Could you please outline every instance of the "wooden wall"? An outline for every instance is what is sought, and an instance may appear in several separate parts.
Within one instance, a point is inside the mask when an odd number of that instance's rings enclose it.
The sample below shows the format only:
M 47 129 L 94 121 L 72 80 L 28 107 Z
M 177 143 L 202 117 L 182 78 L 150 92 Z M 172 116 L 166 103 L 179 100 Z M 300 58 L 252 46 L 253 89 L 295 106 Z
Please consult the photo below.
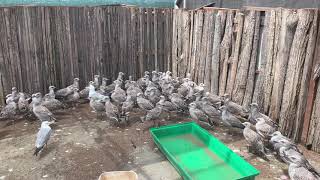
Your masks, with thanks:
M 3 96 L 10 92 L 11 86 L 16 86 L 19 90 L 31 93 L 39 91 L 46 92 L 49 85 L 54 85 L 58 87 L 64 87 L 72 82 L 74 77 L 80 77 L 82 87 L 93 78 L 95 74 L 115 79 L 119 70 L 136 78 L 146 70 L 159 70 L 164 71 L 168 69 L 171 61 L 171 55 L 172 33 L 172 9 L 152 9 L 114 6 L 101 6 L 99 7 L 12 7 L 0 8 L 0 102 L 3 102 Z
M 189 72 L 197 83 L 204 82 L 207 89 L 216 94 L 221 95 L 229 93 L 234 101 L 246 107 L 253 102 L 258 103 L 262 112 L 279 122 L 281 131 L 290 137 L 305 144 L 312 145 L 312 149 L 320 152 L 320 85 L 311 78 L 317 60 L 319 64 L 319 11 L 314 9 L 301 9 L 297 10 L 289 9 L 248 9 L 240 10 L 209 8 L 193 11 L 186 11 L 180 10 L 174 11 L 173 24 L 173 39 L 172 60 L 173 74 L 177 76 L 184 76 Z M 315 53 L 316 47 L 318 53 Z M 308 98 L 311 94 L 315 94 Z

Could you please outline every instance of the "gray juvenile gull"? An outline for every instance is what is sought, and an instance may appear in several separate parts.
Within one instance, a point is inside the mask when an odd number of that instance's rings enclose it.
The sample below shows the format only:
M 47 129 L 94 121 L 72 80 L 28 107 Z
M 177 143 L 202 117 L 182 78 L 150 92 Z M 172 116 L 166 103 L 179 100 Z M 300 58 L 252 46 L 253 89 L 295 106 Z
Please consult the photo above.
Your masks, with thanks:
M 247 117 L 248 115 L 248 111 L 242 106 L 236 103 L 231 101 L 230 98 L 231 97 L 227 94 L 225 94 L 224 97 L 224 107 L 225 105 L 228 109 L 228 111 L 235 115 L 238 115 L 242 117 Z
M 46 97 L 46 95 L 50 96 L 50 98 L 54 99 L 55 98 L 55 94 L 54 89 L 55 91 L 55 86 L 49 86 L 49 93 L 45 95 Z
M 126 99 L 126 92 L 119 86 L 121 86 L 120 83 L 117 83 L 115 87 L 115 89 L 113 93 L 111 95 L 111 99 L 115 102 L 117 106 L 121 106 L 121 105 Z
M 155 126 L 155 122 L 158 118 L 159 119 L 160 116 L 162 112 L 162 107 L 161 105 L 157 105 L 156 107 L 151 110 L 147 112 L 147 114 L 145 118 L 145 121 L 148 121 L 152 120 Z
M 244 122 L 243 124 L 245 127 L 243 131 L 243 134 L 246 140 L 249 145 L 249 151 L 253 150 L 255 152 L 262 157 L 267 159 L 265 151 L 264 143 L 263 142 L 263 138 L 257 133 L 253 130 L 251 128 L 252 124 L 249 122 Z
M 320 180 L 320 176 L 315 174 L 307 169 L 303 164 L 297 163 L 290 163 L 288 170 L 288 173 L 291 180 Z
M 19 100 L 18 103 L 18 108 L 21 113 L 25 113 L 28 112 L 29 106 L 29 99 L 26 99 L 26 97 L 25 93 L 20 92 L 19 94 L 20 94 Z
M 222 111 L 221 115 L 221 119 L 223 123 L 224 124 L 228 126 L 233 127 L 244 129 L 245 127 L 240 120 L 229 112 L 226 106 L 221 106 L 223 107 L 220 107 L 221 112 Z
M 91 97 L 90 102 L 89 104 L 92 109 L 96 112 L 97 118 L 101 117 L 102 113 L 105 112 L 105 99 L 101 100 L 103 99 L 96 99 L 92 98 Z
M 276 130 L 276 128 L 266 123 L 264 119 L 262 118 L 258 118 L 256 119 L 257 123 L 255 125 L 257 132 L 258 133 L 263 137 L 266 138 L 272 137 L 271 136 Z
M 120 113 L 118 107 L 113 104 L 111 103 L 113 102 L 111 102 L 109 97 L 106 97 L 105 108 L 106 114 L 109 119 L 114 120 L 117 122 L 120 122 L 119 116 L 120 118 Z
M 144 98 L 143 99 L 143 95 L 142 93 L 138 93 L 137 96 L 137 103 L 140 109 L 144 110 L 142 111 L 146 111 L 150 110 L 154 108 L 154 105 L 148 100 Z
M 33 155 L 37 156 L 43 149 L 46 144 L 47 146 L 48 141 L 49 141 L 52 130 L 50 126 L 48 125 L 52 124 L 52 122 L 44 121 L 41 123 L 41 127 L 37 134 L 37 140 L 36 138 L 35 148 L 36 148 Z
M 55 119 L 52 113 L 44 106 L 40 103 L 42 102 L 41 93 L 37 93 L 32 95 L 33 107 L 33 112 L 38 119 L 43 122 L 44 121 L 56 120 Z
M 212 127 L 213 123 L 205 113 L 199 109 L 198 109 L 196 104 L 194 103 L 190 103 L 189 106 L 189 111 L 190 115 L 193 119 L 199 121 L 197 122 L 203 121 L 201 122 L 209 123 Z
M 248 119 L 252 124 L 254 124 L 258 121 L 255 120 L 258 118 L 262 118 L 266 121 L 265 122 L 271 125 L 276 125 L 276 124 L 271 118 L 264 114 L 259 112 L 259 107 L 257 103 L 254 103 L 250 104 L 250 107 Z

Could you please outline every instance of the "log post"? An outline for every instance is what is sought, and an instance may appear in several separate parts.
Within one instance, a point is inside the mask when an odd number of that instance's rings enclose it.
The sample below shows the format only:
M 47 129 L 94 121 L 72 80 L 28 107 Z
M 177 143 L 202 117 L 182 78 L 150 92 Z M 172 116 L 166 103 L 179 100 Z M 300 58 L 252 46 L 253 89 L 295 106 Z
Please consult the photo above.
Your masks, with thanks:
M 221 43 L 220 50 L 220 64 L 219 62 L 220 67 L 219 88 L 219 95 L 221 96 L 225 94 L 226 87 L 227 81 L 228 67 L 230 55 L 230 51 L 232 42 L 232 33 L 233 17 L 233 13 L 232 11 L 228 11 L 226 21 L 226 26 L 224 36 Z
M 254 29 L 256 19 L 255 15 L 255 11 L 251 10 L 247 16 L 246 14 L 244 25 L 243 35 L 241 46 L 240 60 L 239 60 L 236 78 L 232 93 L 232 99 L 236 102 L 240 104 L 242 104 L 243 99 L 245 94 L 246 84 L 247 79 L 248 75 L 248 71 L 250 62 L 252 46 L 253 41 Z
M 301 142 L 307 144 L 305 145 L 309 145 L 307 143 L 310 135 L 309 134 L 311 128 L 311 124 L 312 118 L 311 120 L 313 106 L 315 102 L 315 100 L 317 89 L 317 83 L 316 85 L 317 79 L 314 79 L 314 77 L 311 77 L 309 86 L 308 90 L 307 99 L 307 103 L 305 112 L 304 117 L 303 132 L 302 130 Z M 320 35 L 319 31 L 320 31 L 318 28 L 317 35 L 317 39 L 315 47 L 316 47 L 314 54 L 313 61 L 313 65 L 312 72 L 315 72 L 315 67 L 316 69 L 317 64 L 320 64 Z M 318 16 L 318 22 L 317 22 L 319 25 L 319 11 L 317 11 L 316 14 L 317 18 Z
M 244 14 L 241 12 L 237 12 L 235 19 L 235 25 L 236 23 L 235 31 L 236 39 L 234 45 L 234 51 L 232 55 L 232 59 L 231 70 L 226 92 L 231 95 L 234 85 L 236 77 L 239 59 L 240 49 L 242 38 L 243 29 L 244 23 Z
M 210 91 L 211 85 L 211 79 L 212 55 L 212 50 L 214 38 L 215 30 L 215 22 L 216 12 L 212 11 L 207 11 L 208 15 L 208 30 L 206 40 L 207 38 L 206 45 L 207 43 L 206 47 L 205 66 L 205 71 L 204 82 L 206 86 L 205 89 L 206 91 Z
M 279 52 L 275 61 L 275 66 L 274 81 L 271 98 L 270 109 L 269 116 L 274 120 L 278 120 L 279 116 L 282 98 L 284 82 L 284 79 L 286 75 L 286 71 L 289 57 L 290 49 L 293 40 L 294 34 L 295 29 L 298 22 L 298 17 L 295 11 L 294 10 L 284 9 L 282 12 L 282 17 L 280 34 L 279 38 Z
M 263 97 L 264 91 L 264 81 L 266 77 L 267 54 L 268 45 L 271 44 L 273 45 L 273 39 L 269 40 L 269 36 L 274 37 L 274 28 L 275 20 L 274 22 L 275 16 L 275 10 L 271 10 L 266 12 L 265 18 L 263 22 L 263 29 L 260 41 L 259 50 L 259 56 L 257 64 L 257 72 L 256 79 L 257 79 L 253 96 L 252 102 L 253 102 L 257 103 L 261 111 L 262 109 L 263 111 L 264 95 Z
M 218 94 L 219 86 L 219 75 L 220 71 L 219 70 L 220 50 L 221 39 L 223 30 L 222 28 L 222 24 L 224 24 L 222 21 L 226 15 L 225 11 L 219 11 L 216 15 L 215 17 L 214 32 L 212 49 L 211 66 L 211 71 L 210 80 L 211 78 L 210 89 L 211 93 L 216 94 Z
M 310 121 L 308 120 L 306 124 L 303 122 L 307 120 L 303 118 L 303 117 L 306 111 L 307 103 L 308 88 L 309 88 L 312 71 L 313 60 L 316 43 L 318 28 L 318 11 L 314 9 L 313 19 L 309 34 L 308 44 L 307 47 L 305 60 L 304 64 L 302 77 L 301 81 L 301 85 L 298 97 L 298 101 L 296 117 L 295 135 L 294 138 L 297 142 L 301 140 L 301 135 L 304 130 L 306 133 L 309 126 Z
M 260 33 L 260 12 L 258 11 L 257 10 L 256 15 L 255 26 L 253 39 L 253 43 L 252 47 L 250 63 L 247 81 L 244 99 L 242 105 L 245 107 L 249 107 L 250 104 L 253 96 L 254 87 L 255 83 L 256 67 L 257 56 L 258 50 L 258 44 Z
M 306 49 L 308 40 L 308 33 L 313 16 L 310 10 L 303 9 L 299 9 L 297 13 L 299 21 L 294 36 L 291 49 L 287 67 L 286 70 L 285 82 L 284 85 L 282 99 L 280 117 L 280 127 L 282 131 L 290 137 L 296 137 L 298 132 L 295 131 L 295 126 L 300 122 L 295 122 L 296 116 L 298 96 L 301 81 L 301 77 L 303 70 L 303 66 L 306 53 Z

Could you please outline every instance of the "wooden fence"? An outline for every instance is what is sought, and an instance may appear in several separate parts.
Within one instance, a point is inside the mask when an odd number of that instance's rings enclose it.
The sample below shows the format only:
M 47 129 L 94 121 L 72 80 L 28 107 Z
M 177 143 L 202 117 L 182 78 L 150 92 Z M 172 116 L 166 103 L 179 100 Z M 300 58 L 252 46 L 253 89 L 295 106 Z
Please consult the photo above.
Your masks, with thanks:
M 146 70 L 168 70 L 171 60 L 171 55 L 172 33 L 172 9 L 153 9 L 113 6 L 98 7 L 12 7 L 0 8 L 0 101 L 3 102 L 3 95 L 9 93 L 12 86 L 16 86 L 20 90 L 27 92 L 46 92 L 49 85 L 54 85 L 58 87 L 64 87 L 72 82 L 74 77 L 80 77 L 81 88 L 97 74 L 110 78 L 116 77 L 118 72 L 121 71 L 136 78 Z
M 120 70 L 136 78 L 146 70 L 172 70 L 174 75 L 184 76 L 189 72 L 197 83 L 204 82 L 208 91 L 221 95 L 227 93 L 231 95 L 233 100 L 247 107 L 251 102 L 257 102 L 261 110 L 275 120 L 279 122 L 281 131 L 287 135 L 310 146 L 314 150 L 320 153 L 320 86 L 314 72 L 320 62 L 320 56 L 319 11 L 312 9 L 249 9 L 241 10 L 208 8 L 192 11 L 164 9 L 151 9 L 113 6 L 105 7 L 12 7 L 0 8 L 0 102 L 3 102 L 3 96 L 9 92 L 13 85 L 26 92 L 46 92 L 49 85 L 63 87 L 72 82 L 73 77 L 80 77 L 82 87 L 96 74 L 114 79 Z
M 172 69 L 174 75 L 183 76 L 190 72 L 197 83 L 204 82 L 207 89 L 216 94 L 222 95 L 226 93 L 231 95 L 234 101 L 247 107 L 253 102 L 258 103 L 262 112 L 279 122 L 281 131 L 297 141 L 301 140 L 309 145 L 315 150 L 320 152 L 320 87 L 316 96 L 307 98 L 308 96 L 313 96 L 316 86 L 311 77 L 314 65 L 319 61 L 319 34 L 317 42 L 317 35 L 319 31 L 319 11 L 314 9 L 301 9 L 297 10 L 287 9 L 254 9 L 238 10 L 226 9 L 206 8 L 200 10 L 192 11 L 174 10 L 173 29 Z M 317 53 L 313 52 L 317 46 Z

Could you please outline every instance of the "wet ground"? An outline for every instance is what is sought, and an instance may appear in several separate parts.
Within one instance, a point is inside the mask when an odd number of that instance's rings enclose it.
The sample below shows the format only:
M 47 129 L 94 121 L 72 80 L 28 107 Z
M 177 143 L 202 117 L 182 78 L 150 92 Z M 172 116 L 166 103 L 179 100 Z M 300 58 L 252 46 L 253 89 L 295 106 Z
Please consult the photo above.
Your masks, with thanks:
M 97 179 L 101 173 L 105 171 L 126 170 L 135 170 L 142 179 L 179 179 L 178 175 L 155 146 L 152 140 L 148 129 L 153 126 L 153 122 L 140 123 L 139 118 L 142 113 L 138 112 L 130 114 L 130 123 L 118 125 L 109 122 L 106 118 L 102 119 L 97 119 L 95 113 L 91 111 L 88 104 L 82 104 L 74 109 L 68 109 L 54 114 L 58 121 L 53 127 L 54 131 L 46 149 L 41 153 L 40 157 L 33 156 L 35 138 L 40 124 L 38 121 L 29 121 L 23 118 L 16 121 L 13 126 L 12 121 L 4 121 L 0 122 L 0 179 L 49 179 L 84 180 Z M 222 127 L 216 127 L 212 128 L 205 125 L 206 124 L 200 124 L 237 153 L 242 156 L 261 172 L 257 179 L 286 179 L 287 165 L 278 161 L 273 155 L 269 157 L 270 161 L 268 162 L 247 152 L 246 144 L 240 131 L 236 130 L 232 130 Z M 165 116 L 158 120 L 157 124 L 162 125 L 191 121 L 186 117 L 176 115 L 172 115 L 169 121 Z M 301 147 L 305 155 L 316 168 L 320 170 L 320 155 Z

